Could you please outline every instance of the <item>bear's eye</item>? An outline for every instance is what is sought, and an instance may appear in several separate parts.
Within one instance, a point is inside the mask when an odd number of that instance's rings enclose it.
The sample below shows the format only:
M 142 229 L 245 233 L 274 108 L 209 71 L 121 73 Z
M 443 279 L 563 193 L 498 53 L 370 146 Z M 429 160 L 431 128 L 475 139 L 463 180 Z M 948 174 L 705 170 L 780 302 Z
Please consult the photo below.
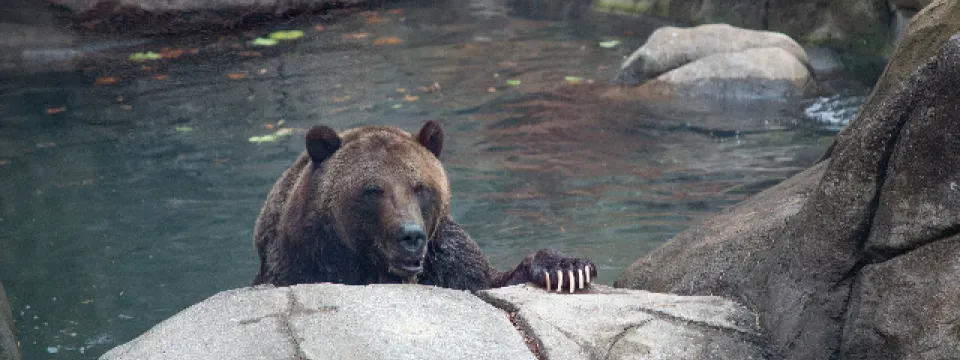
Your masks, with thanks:
M 377 197 L 382 196 L 384 193 L 384 189 L 378 186 L 365 186 L 363 190 L 363 196 L 368 197 Z
M 426 192 L 427 190 L 426 184 L 422 182 L 418 182 L 414 184 L 414 189 L 413 187 L 414 192 L 418 194 L 422 194 Z

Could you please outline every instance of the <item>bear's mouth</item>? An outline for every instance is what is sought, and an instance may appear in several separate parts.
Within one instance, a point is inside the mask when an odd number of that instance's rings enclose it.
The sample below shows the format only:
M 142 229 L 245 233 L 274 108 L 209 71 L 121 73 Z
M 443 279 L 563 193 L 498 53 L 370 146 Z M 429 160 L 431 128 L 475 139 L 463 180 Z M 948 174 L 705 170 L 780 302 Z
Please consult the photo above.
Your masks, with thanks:
M 404 278 L 410 277 L 419 274 L 423 269 L 423 261 L 422 257 L 417 259 L 405 259 L 396 261 L 392 267 L 391 272 L 395 275 Z

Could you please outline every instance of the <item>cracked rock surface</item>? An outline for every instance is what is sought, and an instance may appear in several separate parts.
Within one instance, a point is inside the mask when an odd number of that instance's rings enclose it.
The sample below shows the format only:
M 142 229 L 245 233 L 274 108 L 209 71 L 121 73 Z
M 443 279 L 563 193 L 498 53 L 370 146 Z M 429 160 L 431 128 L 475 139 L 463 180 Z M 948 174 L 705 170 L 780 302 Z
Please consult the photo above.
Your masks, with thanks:
M 481 292 L 479 297 L 467 292 L 417 285 L 385 285 L 351 286 L 332 284 L 313 284 L 284 288 L 262 287 L 225 291 L 191 307 L 163 322 L 139 337 L 106 353 L 100 360 L 231 359 L 533 359 L 693 359 L 764 359 L 755 325 L 755 316 L 733 302 L 715 297 L 684 297 L 596 286 L 586 294 L 556 294 L 524 285 Z M 535 356 L 525 342 L 525 337 L 537 343 L 539 350 Z M 511 323 L 509 313 L 516 313 L 516 320 L 523 334 Z
M 754 327 L 755 316 L 740 305 L 718 297 L 704 296 L 684 297 L 594 285 L 592 293 L 568 295 L 549 293 L 537 288 L 522 285 L 479 292 L 481 297 L 507 311 L 516 312 L 522 328 L 540 342 L 542 359 L 765 359 L 761 338 Z
M 711 294 L 734 298 L 760 314 L 760 323 L 776 355 L 788 359 L 956 359 L 960 357 L 960 255 L 960 124 L 960 34 L 954 35 L 898 86 L 876 90 L 859 116 L 837 138 L 836 143 L 820 163 L 789 180 L 681 234 L 645 258 L 638 259 L 618 280 L 616 286 L 689 295 Z M 922 39 L 905 38 L 900 46 L 932 47 Z

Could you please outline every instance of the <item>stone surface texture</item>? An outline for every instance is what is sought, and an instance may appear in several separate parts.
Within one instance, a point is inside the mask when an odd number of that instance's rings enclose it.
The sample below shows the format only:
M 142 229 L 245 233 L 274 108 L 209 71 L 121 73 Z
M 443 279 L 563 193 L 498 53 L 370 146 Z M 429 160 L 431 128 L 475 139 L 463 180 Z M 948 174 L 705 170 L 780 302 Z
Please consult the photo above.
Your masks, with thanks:
M 417 285 L 385 285 L 351 286 L 332 284 L 312 284 L 287 288 L 257 287 L 222 292 L 177 314 L 137 338 L 106 353 L 101 360 L 212 359 L 552 359 L 766 359 L 766 349 L 756 326 L 756 315 L 729 300 L 708 296 L 686 297 L 596 286 L 582 294 L 559 294 L 524 285 L 485 291 L 475 295 L 467 292 Z
M 523 329 L 540 341 L 542 357 L 550 359 L 765 359 L 763 344 L 755 325 L 755 315 L 736 303 L 717 297 L 703 296 L 685 297 L 595 286 L 593 293 L 568 295 L 553 294 L 528 286 L 517 286 L 480 292 L 481 297 L 507 311 L 516 313 Z
M 16 334 L 16 330 L 11 307 L 9 300 L 3 288 L 2 284 L 0 284 L 0 360 L 19 360 L 20 358 Z
M 686 232 L 632 266 L 617 282 L 618 286 L 689 295 L 716 295 L 733 298 L 759 313 L 761 325 L 777 356 L 787 359 L 960 359 L 960 304 L 957 300 L 959 279 L 960 189 L 960 125 L 956 114 L 960 113 L 960 35 L 945 42 L 933 37 L 901 42 L 901 49 L 921 41 L 925 43 L 912 51 L 942 43 L 941 49 L 925 54 L 928 59 L 903 81 L 875 91 L 860 115 L 841 133 L 823 161 L 807 171 Z M 946 5 L 938 1 L 923 11 Z

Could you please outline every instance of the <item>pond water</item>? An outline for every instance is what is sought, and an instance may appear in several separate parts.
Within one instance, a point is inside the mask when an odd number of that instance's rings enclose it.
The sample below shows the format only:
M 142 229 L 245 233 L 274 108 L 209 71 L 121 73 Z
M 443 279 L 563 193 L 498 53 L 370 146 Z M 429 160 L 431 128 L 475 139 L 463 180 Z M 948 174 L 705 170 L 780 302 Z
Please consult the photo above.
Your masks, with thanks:
M 804 120 L 802 104 L 784 102 L 730 103 L 615 100 L 603 95 L 618 89 L 607 84 L 619 62 L 642 42 L 658 23 L 559 8 L 531 8 L 486 0 L 468 7 L 439 3 L 424 7 L 408 3 L 368 12 L 350 12 L 323 19 L 302 19 L 265 28 L 229 33 L 201 33 L 174 39 L 155 38 L 133 47 L 100 52 L 76 72 L 5 73 L 0 84 L 0 277 L 12 298 L 25 359 L 93 359 L 188 306 L 219 291 L 249 285 L 258 267 L 252 244 L 253 223 L 272 184 L 302 149 L 302 130 L 320 122 L 340 130 L 366 124 L 390 124 L 414 131 L 427 119 L 441 119 L 447 133 L 443 159 L 453 185 L 453 216 L 468 230 L 497 268 L 510 268 L 535 249 L 553 247 L 597 262 L 602 283 L 611 283 L 626 266 L 682 230 L 812 165 L 832 139 L 834 130 Z M 249 45 L 250 40 L 280 30 L 303 29 L 305 37 L 266 48 Z M 129 53 L 151 50 L 165 59 L 137 63 L 126 61 Z M 621 45 L 606 49 L 599 42 L 620 39 Z

